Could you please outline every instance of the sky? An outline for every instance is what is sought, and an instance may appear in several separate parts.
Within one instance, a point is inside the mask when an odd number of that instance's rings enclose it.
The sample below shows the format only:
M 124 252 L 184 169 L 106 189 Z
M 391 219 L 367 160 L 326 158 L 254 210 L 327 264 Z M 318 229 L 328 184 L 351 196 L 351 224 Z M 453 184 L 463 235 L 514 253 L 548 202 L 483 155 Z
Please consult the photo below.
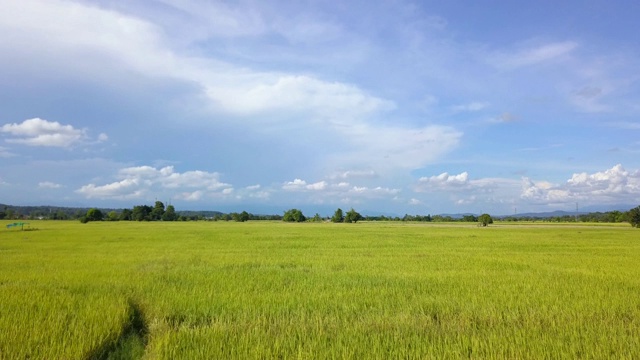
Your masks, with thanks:
M 371 214 L 489 213 L 498 215 L 559 210 L 593 209 L 640 204 L 640 29 L 640 1 L 610 1 L 343 1 L 65 0 L 0 0 L 0 204 L 129 208 L 158 200 L 179 210 L 211 210 L 276 214 L 295 207 L 307 214 L 331 215 L 337 208 Z

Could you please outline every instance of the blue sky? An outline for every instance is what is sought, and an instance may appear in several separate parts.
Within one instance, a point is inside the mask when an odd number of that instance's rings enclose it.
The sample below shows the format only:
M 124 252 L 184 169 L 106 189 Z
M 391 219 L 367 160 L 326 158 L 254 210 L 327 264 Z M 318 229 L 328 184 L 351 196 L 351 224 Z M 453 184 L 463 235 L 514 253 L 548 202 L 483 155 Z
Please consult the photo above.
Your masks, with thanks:
M 182 210 L 209 210 L 278 213 L 293 207 L 327 216 L 337 208 L 354 208 L 363 213 L 416 214 L 469 212 L 502 213 L 557 210 L 640 203 L 640 46 L 637 40 L 640 3 L 633 1 L 474 1 L 351 1 L 338 4 L 324 1 L 208 1 L 192 0 L 118 1 L 0 0 L 0 202 L 17 205 L 128 207 L 160 200 Z

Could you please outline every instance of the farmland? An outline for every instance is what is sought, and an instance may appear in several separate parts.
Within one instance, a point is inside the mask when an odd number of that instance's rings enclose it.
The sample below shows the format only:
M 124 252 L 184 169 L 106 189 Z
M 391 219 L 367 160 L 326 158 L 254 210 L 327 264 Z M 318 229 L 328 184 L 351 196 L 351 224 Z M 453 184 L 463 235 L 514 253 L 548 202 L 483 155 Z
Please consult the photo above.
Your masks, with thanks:
M 181 222 L 177 223 L 32 221 L 32 231 L 8 230 L 0 221 L 0 359 L 213 358 L 261 359 L 266 358 L 435 358 L 640 358 L 640 231 L 627 226 L 561 226 L 497 225 L 484 228 L 466 224 L 442 225 L 380 222 L 351 224 L 258 222 Z

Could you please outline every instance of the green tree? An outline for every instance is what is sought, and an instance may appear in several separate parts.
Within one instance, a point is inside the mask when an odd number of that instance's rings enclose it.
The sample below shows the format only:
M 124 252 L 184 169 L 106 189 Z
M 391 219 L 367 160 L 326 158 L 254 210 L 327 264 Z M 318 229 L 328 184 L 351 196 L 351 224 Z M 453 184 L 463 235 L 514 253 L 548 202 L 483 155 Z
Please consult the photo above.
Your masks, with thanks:
M 332 222 L 337 223 L 339 222 L 343 222 L 344 220 L 343 210 L 340 208 L 338 208 L 335 212 L 331 219 Z
M 480 215 L 478 218 L 479 223 L 484 227 L 485 227 L 489 224 L 493 224 L 493 220 L 490 215 L 485 213 L 485 214 Z
M 362 219 L 362 216 L 352 208 L 346 213 L 345 217 L 344 222 L 349 223 L 358 223 L 356 222 Z
M 90 208 L 92 209 L 89 209 L 84 217 L 86 220 L 86 222 L 93 221 L 102 221 L 104 217 L 103 213 L 98 209 L 94 208 Z
M 162 220 L 162 217 L 165 212 L 165 208 L 164 204 L 160 201 L 156 201 L 154 206 L 151 212 L 151 220 L 158 221 L 158 220 Z
M 240 213 L 236 213 L 234 212 L 230 214 L 232 219 L 237 222 L 245 222 L 249 220 L 250 219 L 250 215 L 248 212 L 244 211 Z
M 124 221 L 128 221 L 132 220 L 132 211 L 129 209 L 123 209 L 119 216 L 119 220 Z
M 165 221 L 176 221 L 177 219 L 177 215 L 175 211 L 175 209 L 173 205 L 168 205 L 166 209 L 166 210 L 162 216 L 162 220 Z
M 107 220 L 110 221 L 118 221 L 119 219 L 119 214 L 115 211 L 110 211 L 107 215 Z
M 630 209 L 627 213 L 627 220 L 631 225 L 633 227 L 640 228 L 640 206 L 637 207 L 632 209 Z
M 153 209 L 151 206 L 145 205 L 136 205 L 138 206 L 134 206 L 133 211 L 132 209 L 131 219 L 135 221 L 150 221 L 151 219 L 151 213 Z
M 283 221 L 288 222 L 302 222 L 306 221 L 306 217 L 303 214 L 301 210 L 297 209 L 290 209 L 285 212 L 283 217 Z
M 473 215 L 464 215 L 462 219 L 463 222 L 478 222 L 479 220 L 479 218 Z

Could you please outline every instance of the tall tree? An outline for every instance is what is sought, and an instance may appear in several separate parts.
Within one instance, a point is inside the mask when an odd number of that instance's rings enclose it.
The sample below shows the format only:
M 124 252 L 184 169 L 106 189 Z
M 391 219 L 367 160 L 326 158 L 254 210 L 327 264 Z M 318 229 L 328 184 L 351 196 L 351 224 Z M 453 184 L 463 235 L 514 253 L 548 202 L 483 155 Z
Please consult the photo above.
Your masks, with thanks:
M 166 210 L 162 216 L 162 220 L 165 221 L 176 221 L 177 217 L 174 206 L 172 205 L 168 205 L 166 209 Z
M 161 220 L 163 215 L 165 211 L 165 207 L 163 203 L 160 201 L 156 201 L 153 209 L 151 212 L 151 220 L 158 221 L 156 220 Z
M 335 212 L 331 219 L 332 222 L 337 223 L 339 222 L 343 222 L 344 220 L 343 210 L 340 208 L 338 208 Z

